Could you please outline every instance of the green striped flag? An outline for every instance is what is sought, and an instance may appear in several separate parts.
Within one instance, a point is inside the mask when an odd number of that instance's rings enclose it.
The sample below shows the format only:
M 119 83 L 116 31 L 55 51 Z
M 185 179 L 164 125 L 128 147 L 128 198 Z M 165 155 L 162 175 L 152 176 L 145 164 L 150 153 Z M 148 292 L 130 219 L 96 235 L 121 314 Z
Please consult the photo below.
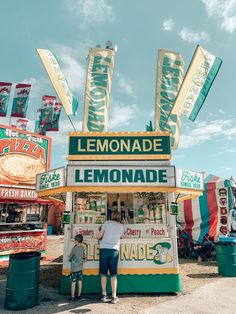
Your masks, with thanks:
M 170 114 L 174 114 L 186 117 L 192 121 L 196 121 L 195 120 L 207 96 L 213 82 L 220 68 L 222 61 L 219 57 L 216 57 L 198 45 L 196 49 L 187 72 L 184 79 L 179 91 L 174 105 Z

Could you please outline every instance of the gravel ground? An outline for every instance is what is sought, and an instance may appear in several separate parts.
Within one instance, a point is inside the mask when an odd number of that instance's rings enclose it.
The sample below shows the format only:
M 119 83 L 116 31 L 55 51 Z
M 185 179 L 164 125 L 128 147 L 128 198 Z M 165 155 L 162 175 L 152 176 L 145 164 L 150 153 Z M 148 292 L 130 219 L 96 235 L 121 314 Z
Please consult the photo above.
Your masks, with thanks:
M 40 276 L 40 305 L 28 310 L 20 311 L 20 313 L 29 313 L 31 314 L 40 312 L 45 314 L 50 313 L 88 313 L 121 313 L 134 314 L 139 313 L 149 307 L 155 307 L 160 303 L 170 300 L 174 300 L 180 296 L 191 293 L 195 289 L 212 282 L 219 280 L 221 280 L 217 273 L 217 267 L 216 262 L 198 263 L 194 260 L 180 259 L 180 270 L 183 288 L 183 292 L 176 294 L 159 294 L 137 295 L 129 295 L 125 294 L 120 296 L 120 302 L 115 305 L 99 303 L 99 296 L 94 295 L 86 296 L 83 300 L 78 303 L 68 303 L 65 296 L 59 294 L 58 289 L 60 284 L 60 280 L 62 265 L 63 239 L 61 236 L 48 236 L 47 260 L 42 262 Z M 5 296 L 6 274 L 6 268 L 4 269 L 0 269 L 0 313 L 9 313 L 11 312 L 3 309 L 3 304 Z

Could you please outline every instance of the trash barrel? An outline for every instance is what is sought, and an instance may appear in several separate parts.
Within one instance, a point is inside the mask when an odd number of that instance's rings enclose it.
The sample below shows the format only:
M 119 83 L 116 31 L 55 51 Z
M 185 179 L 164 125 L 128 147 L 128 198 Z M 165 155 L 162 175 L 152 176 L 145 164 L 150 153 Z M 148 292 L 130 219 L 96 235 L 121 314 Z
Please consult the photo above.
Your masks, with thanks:
M 221 237 L 219 242 L 215 244 L 216 255 L 218 267 L 218 271 L 219 275 L 221 275 L 225 277 L 236 277 L 236 238 L 226 237 L 223 240 Z
M 53 226 L 52 225 L 48 225 L 47 228 L 47 235 L 52 235 L 53 231 Z
M 10 254 L 9 259 L 9 264 L 7 278 L 7 284 L 5 302 L 5 308 L 9 310 L 21 310 L 31 308 L 39 303 L 39 284 L 40 262 L 40 252 L 22 252 L 24 253 Z

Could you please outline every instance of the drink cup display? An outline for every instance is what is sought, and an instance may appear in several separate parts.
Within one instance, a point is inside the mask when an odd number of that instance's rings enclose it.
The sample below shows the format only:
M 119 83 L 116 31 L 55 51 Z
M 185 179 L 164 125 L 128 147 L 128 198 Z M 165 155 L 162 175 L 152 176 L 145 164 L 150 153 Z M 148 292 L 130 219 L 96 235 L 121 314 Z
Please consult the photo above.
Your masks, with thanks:
M 165 263 L 167 259 L 168 248 L 163 247 L 159 249 L 160 257 L 160 261 L 161 263 Z

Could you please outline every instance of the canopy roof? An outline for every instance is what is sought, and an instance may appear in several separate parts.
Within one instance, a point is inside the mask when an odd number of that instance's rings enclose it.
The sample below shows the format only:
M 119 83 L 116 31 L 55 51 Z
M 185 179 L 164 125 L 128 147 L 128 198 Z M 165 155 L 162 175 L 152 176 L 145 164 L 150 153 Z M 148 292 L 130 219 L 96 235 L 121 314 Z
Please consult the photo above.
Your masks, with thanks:
M 205 176 L 204 181 L 204 189 L 206 190 L 217 189 L 222 188 L 231 187 L 235 188 L 236 186 L 235 182 L 233 181 L 232 177 L 229 179 L 224 179 L 214 175 L 210 174 L 209 174 Z

